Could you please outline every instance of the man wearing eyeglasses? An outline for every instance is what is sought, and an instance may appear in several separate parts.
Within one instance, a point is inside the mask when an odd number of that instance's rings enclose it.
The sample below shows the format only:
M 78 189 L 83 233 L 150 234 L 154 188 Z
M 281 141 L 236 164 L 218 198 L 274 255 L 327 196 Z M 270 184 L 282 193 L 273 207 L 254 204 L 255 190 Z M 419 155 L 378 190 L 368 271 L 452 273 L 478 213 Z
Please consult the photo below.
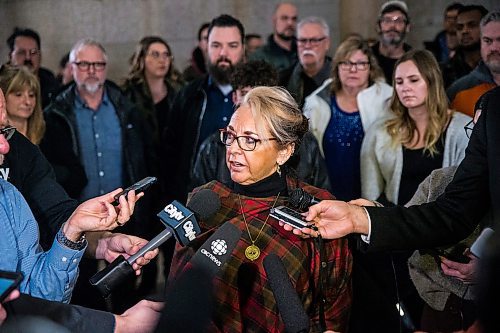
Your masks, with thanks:
M 58 181 L 70 196 L 81 202 L 93 197 L 99 196 L 115 188 L 128 186 L 148 175 L 152 152 L 150 139 L 148 139 L 140 113 L 113 82 L 106 80 L 107 72 L 107 56 L 103 45 L 92 39 L 86 38 L 77 42 L 71 50 L 69 58 L 72 68 L 74 82 L 61 92 L 45 110 L 46 132 L 40 147 L 53 167 Z M 97 268 L 95 261 L 82 262 L 80 278 L 75 289 L 74 300 L 92 307 L 104 306 L 95 290 L 80 289 L 80 284 L 90 288 L 85 275 L 92 276 Z M 137 221 L 148 221 L 150 199 L 146 196 L 138 206 L 135 215 Z M 138 236 L 146 237 L 148 225 L 134 223 L 125 228 L 126 232 Z
M 31 29 L 27 29 L 15 28 L 13 33 L 8 37 L 7 42 L 9 49 L 10 64 L 14 66 L 26 66 L 39 78 L 41 91 L 42 104 L 42 108 L 47 106 L 59 88 L 59 84 L 51 71 L 45 68 L 41 67 L 41 43 L 39 34 L 35 31 Z
M 379 35 L 379 41 L 371 48 L 377 60 L 379 65 L 383 70 L 387 83 L 392 85 L 392 81 L 394 66 L 397 61 L 403 54 L 411 49 L 411 46 L 405 43 L 406 34 L 410 31 L 410 19 L 407 6 L 403 1 L 386 1 L 381 7 L 376 29 Z
M 305 98 L 320 86 L 330 75 L 332 62 L 331 57 L 327 56 L 330 45 L 330 30 L 328 25 L 323 18 L 311 16 L 303 19 L 298 23 L 297 36 L 297 45 L 299 62 L 293 66 L 280 72 L 279 77 L 280 85 L 284 86 L 291 94 L 295 99 L 301 108 L 304 104 Z

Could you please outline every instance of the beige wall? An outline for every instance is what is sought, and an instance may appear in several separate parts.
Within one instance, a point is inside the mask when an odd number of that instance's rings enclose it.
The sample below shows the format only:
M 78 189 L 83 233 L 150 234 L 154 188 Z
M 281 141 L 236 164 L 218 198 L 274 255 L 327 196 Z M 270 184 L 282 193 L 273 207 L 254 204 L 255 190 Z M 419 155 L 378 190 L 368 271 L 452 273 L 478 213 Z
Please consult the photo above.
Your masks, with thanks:
M 103 42 L 108 51 L 110 59 L 109 76 L 116 80 L 126 75 L 128 59 L 134 50 L 135 44 L 141 37 L 151 34 L 157 34 L 167 39 L 173 49 L 176 67 L 182 68 L 186 65 L 191 51 L 196 43 L 196 33 L 201 22 L 208 21 L 222 13 L 228 13 L 240 19 L 248 32 L 266 35 L 272 30 L 270 17 L 275 6 L 279 1 L 272 0 L 107 0 L 0 0 L 0 60 L 7 61 L 8 52 L 5 41 L 15 26 L 29 27 L 38 31 L 42 38 L 43 66 L 56 70 L 59 59 L 72 45 L 78 39 L 84 37 L 93 37 Z M 358 32 L 367 37 L 376 37 L 374 29 L 377 12 L 380 5 L 385 0 L 299 0 L 293 2 L 297 4 L 300 16 L 316 15 L 324 17 L 331 27 L 333 47 L 338 45 L 340 38 L 351 32 Z M 407 0 L 413 23 L 413 29 L 408 38 L 409 43 L 417 47 L 421 46 L 423 40 L 432 39 L 441 28 L 442 10 L 449 1 L 431 0 Z M 497 1 L 493 0 L 473 1 L 482 4 L 491 9 Z

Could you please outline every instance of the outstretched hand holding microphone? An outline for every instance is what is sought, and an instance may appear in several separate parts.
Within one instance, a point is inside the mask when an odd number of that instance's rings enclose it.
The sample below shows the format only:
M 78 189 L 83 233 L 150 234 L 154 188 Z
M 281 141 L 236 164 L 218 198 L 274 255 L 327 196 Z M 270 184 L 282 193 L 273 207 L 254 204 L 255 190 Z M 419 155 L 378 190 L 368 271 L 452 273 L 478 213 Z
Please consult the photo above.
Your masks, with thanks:
M 299 188 L 290 193 L 290 204 L 298 209 L 303 210 L 308 209 L 308 211 L 302 214 L 306 222 L 312 222 L 315 227 L 294 228 L 288 224 L 280 223 L 284 229 L 302 237 L 316 237 L 320 235 L 325 239 L 335 239 L 343 237 L 351 233 L 358 233 L 368 235 L 369 229 L 368 215 L 363 207 L 341 201 L 333 200 L 321 200 L 316 198 Z

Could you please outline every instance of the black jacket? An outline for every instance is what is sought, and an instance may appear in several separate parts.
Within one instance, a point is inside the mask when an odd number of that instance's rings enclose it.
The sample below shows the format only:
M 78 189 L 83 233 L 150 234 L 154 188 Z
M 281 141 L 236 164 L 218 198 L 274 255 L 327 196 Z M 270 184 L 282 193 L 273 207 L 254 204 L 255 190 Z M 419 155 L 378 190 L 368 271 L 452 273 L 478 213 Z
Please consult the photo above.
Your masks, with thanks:
M 33 297 L 22 293 L 19 298 L 5 304 L 6 310 L 8 314 L 6 323 L 0 329 L 3 333 L 3 328 L 6 328 L 8 332 L 21 332 L 23 324 L 23 316 L 32 316 L 50 320 L 66 328 L 71 332 L 78 333 L 85 333 L 89 332 L 96 333 L 112 333 L 115 329 L 115 319 L 112 313 L 87 308 L 80 306 L 47 300 Z
M 306 133 L 300 145 L 297 150 L 287 162 L 286 166 L 291 168 L 297 173 L 297 177 L 302 181 L 319 188 L 330 190 L 330 184 L 325 163 L 321 155 L 317 141 L 311 133 Z M 225 157 L 226 147 L 220 142 L 219 133 L 214 133 L 205 140 L 200 147 L 199 153 L 196 158 L 196 162 L 194 166 L 192 187 L 196 187 L 202 185 L 211 181 L 216 180 L 227 185 L 231 183 L 230 174 L 226 164 Z
M 58 181 L 72 198 L 78 198 L 87 181 L 86 173 L 80 160 L 80 143 L 78 139 L 76 119 L 73 108 L 76 95 L 74 82 L 65 90 L 61 92 L 45 110 L 46 132 L 40 146 L 43 152 L 53 167 Z M 123 164 L 123 185 L 126 186 L 148 175 L 149 168 L 148 163 L 154 159 L 154 153 L 151 147 L 151 141 L 145 133 L 144 121 L 141 114 L 114 83 L 106 81 L 105 88 L 109 98 L 116 110 L 122 128 Z
M 368 248 L 371 251 L 380 250 L 425 248 L 455 243 L 467 237 L 475 228 L 489 210 L 493 211 L 494 229 L 499 227 L 500 215 L 500 145 L 500 112 L 500 86 L 486 93 L 483 103 L 482 113 L 471 136 L 464 159 L 459 166 L 452 181 L 441 196 L 434 202 L 418 206 L 414 206 L 407 208 L 398 207 L 392 208 L 377 208 L 367 207 L 371 220 L 371 236 Z
M 70 216 L 77 206 L 77 202 L 69 197 L 61 186 L 56 182 L 54 172 L 50 164 L 40 151 L 38 147 L 21 134 L 16 132 L 9 141 L 10 147 L 10 152 L 5 155 L 4 163 L 0 167 L 0 177 L 10 182 L 19 190 L 26 200 L 38 223 L 40 231 L 40 243 L 45 250 L 49 249 L 53 242 L 55 235 L 61 226 Z
M 52 72 L 50 70 L 40 67 L 38 71 L 38 76 L 40 84 L 42 109 L 49 105 L 49 104 L 53 99 L 56 95 L 60 87 L 59 83 Z
M 201 123 L 206 109 L 207 97 L 204 87 L 208 82 L 208 75 L 203 78 L 195 80 L 179 91 L 177 95 L 165 128 L 163 144 L 165 144 L 163 158 L 169 159 L 163 168 L 164 175 L 162 178 L 167 180 L 165 186 L 169 200 L 175 199 L 185 202 L 190 188 L 192 170 L 194 165 L 195 157 L 200 130 Z

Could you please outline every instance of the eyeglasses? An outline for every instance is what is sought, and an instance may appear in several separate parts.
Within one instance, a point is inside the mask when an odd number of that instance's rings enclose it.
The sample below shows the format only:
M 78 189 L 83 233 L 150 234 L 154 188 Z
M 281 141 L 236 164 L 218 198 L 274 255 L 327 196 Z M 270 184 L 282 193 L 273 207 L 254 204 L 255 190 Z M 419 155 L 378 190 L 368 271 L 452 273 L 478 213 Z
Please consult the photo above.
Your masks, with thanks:
M 339 68 L 344 71 L 348 71 L 352 69 L 353 67 L 358 71 L 363 71 L 367 70 L 370 64 L 371 63 L 367 61 L 361 62 L 341 61 L 343 62 L 339 62 Z
M 105 69 L 106 65 L 106 62 L 93 62 L 82 61 L 78 62 L 73 62 L 78 68 L 79 70 L 84 71 L 88 71 L 92 65 L 96 71 L 101 71 Z
M 304 46 L 309 43 L 310 43 L 311 46 L 318 46 L 322 41 L 326 39 L 325 35 L 324 37 L 318 38 L 308 38 L 310 39 L 304 38 L 300 38 L 296 40 L 298 45 Z
M 157 60 L 161 58 L 161 59 L 165 60 L 170 58 L 171 56 L 172 55 L 168 52 L 167 51 L 165 52 L 152 51 L 147 54 L 147 55 L 151 56 L 153 59 Z
M 16 128 L 12 126 L 7 126 L 1 129 L 0 130 L 0 135 L 3 135 L 6 140 L 9 140 L 13 135 L 16 130 Z
M 403 25 L 407 23 L 407 19 L 404 19 L 406 18 L 396 16 L 392 17 L 386 17 L 388 16 L 380 18 L 380 21 L 379 21 L 381 24 L 388 25 L 392 23 L 396 25 L 402 26 Z
M 30 57 L 34 57 L 39 55 L 40 54 L 40 50 L 38 48 L 35 48 L 27 50 L 25 49 L 20 49 L 16 50 L 13 52 L 14 56 L 20 57 L 24 57 L 24 58 L 28 55 L 30 55 Z
M 269 140 L 267 141 L 274 140 L 278 140 L 275 138 L 259 139 L 248 136 L 237 136 L 230 132 L 225 129 L 220 129 L 220 139 L 223 144 L 227 146 L 231 146 L 235 140 L 237 141 L 239 148 L 245 151 L 251 151 L 255 150 L 257 143 L 262 141 Z
M 469 139 L 471 135 L 475 124 L 473 119 L 472 118 L 464 127 L 464 131 L 465 129 L 466 135 Z

